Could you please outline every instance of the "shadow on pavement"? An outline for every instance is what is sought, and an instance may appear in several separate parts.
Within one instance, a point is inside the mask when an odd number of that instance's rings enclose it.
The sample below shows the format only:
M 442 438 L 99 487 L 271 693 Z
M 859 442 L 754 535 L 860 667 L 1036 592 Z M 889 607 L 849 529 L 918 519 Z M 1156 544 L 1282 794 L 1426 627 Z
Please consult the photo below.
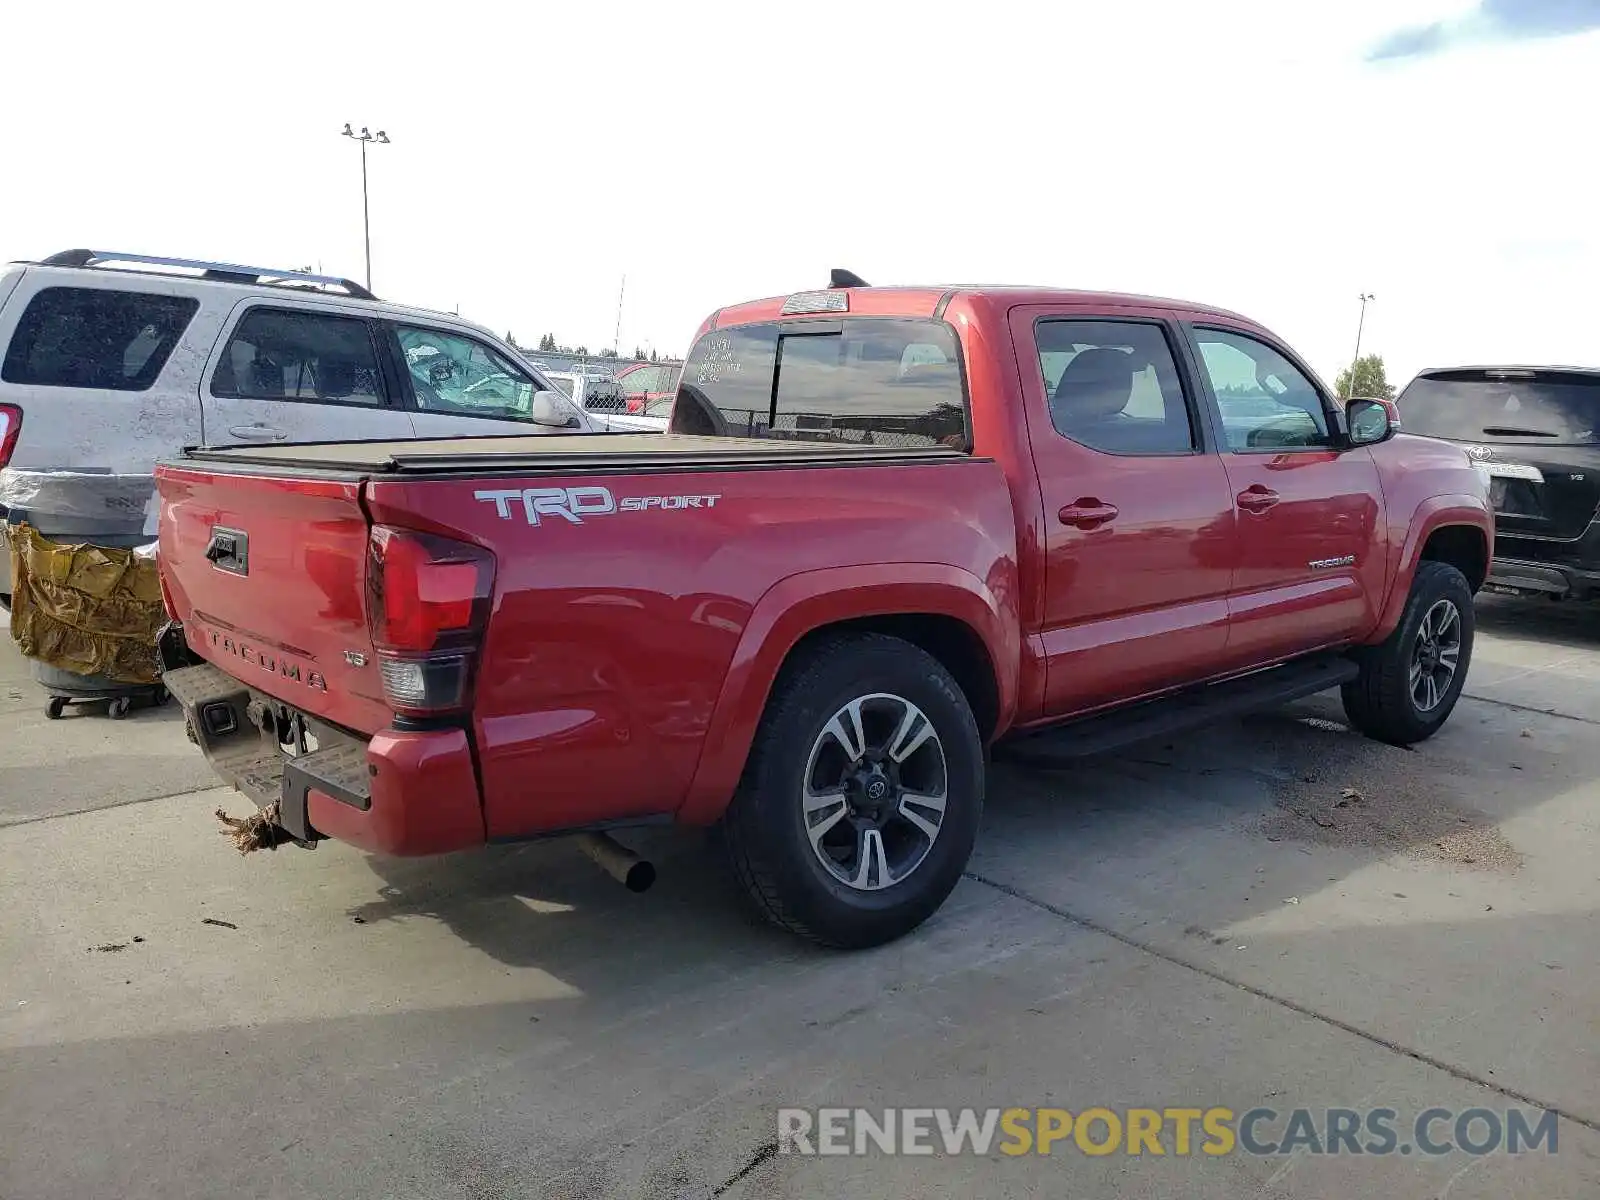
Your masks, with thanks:
M 1583 649 L 1600 648 L 1600 602 L 1572 602 L 1480 594 L 1475 604 L 1477 632 Z

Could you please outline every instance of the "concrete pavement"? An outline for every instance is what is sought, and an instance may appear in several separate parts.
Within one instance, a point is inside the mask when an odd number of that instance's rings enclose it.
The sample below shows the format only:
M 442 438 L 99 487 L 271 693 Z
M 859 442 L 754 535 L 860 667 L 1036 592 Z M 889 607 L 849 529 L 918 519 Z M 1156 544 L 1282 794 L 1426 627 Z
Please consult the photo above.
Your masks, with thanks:
M 436 860 L 382 861 L 338 845 L 237 857 L 209 813 L 246 802 L 214 788 L 168 715 L 72 718 L 48 725 L 7 647 L 0 663 L 0 1196 L 701 1197 L 819 1196 L 1558 1197 L 1600 1195 L 1600 784 L 1600 612 L 1485 601 L 1468 698 L 1439 737 L 1412 752 L 1373 745 L 1343 728 L 1336 700 L 1316 700 L 1057 775 L 998 765 L 973 869 L 939 916 L 915 936 L 875 952 L 842 956 L 808 949 L 750 919 L 697 836 L 633 838 L 658 858 L 662 881 L 644 898 L 628 895 L 568 848 L 546 843 Z M 1564 1113 L 1554 1156 L 1089 1157 L 1067 1147 L 1049 1157 L 803 1158 L 772 1153 L 778 1106 L 1172 1106 L 1552 1108 Z

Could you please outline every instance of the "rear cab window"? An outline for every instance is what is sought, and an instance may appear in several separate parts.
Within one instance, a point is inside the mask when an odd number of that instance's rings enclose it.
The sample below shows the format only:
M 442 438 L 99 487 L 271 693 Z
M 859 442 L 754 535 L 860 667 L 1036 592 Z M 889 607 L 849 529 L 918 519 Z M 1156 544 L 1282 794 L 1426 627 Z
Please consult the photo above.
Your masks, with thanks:
M 671 423 L 672 432 L 704 435 L 835 442 L 908 448 L 944 446 L 965 450 L 969 445 L 969 426 L 964 382 L 954 331 L 937 320 L 858 317 L 839 320 L 771 322 L 711 330 L 695 345 L 684 365 Z
M 1417 377 L 1404 389 L 1397 402 L 1405 431 L 1455 441 L 1561 445 L 1600 445 L 1600 374 L 1553 370 L 1481 368 L 1430 372 Z
M 0 377 L 5 383 L 132 392 L 148 390 L 155 382 L 200 304 L 192 297 L 141 293 L 114 289 L 49 287 L 32 297 L 17 324 L 0 369 Z

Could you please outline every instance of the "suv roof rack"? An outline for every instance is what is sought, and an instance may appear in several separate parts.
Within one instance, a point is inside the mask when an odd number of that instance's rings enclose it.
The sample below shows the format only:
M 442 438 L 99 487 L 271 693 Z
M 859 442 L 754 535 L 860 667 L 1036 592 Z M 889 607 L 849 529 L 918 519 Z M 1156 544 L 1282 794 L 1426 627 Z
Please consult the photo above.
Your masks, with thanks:
M 95 267 L 113 263 L 123 263 L 201 271 L 203 278 L 226 282 L 272 286 L 293 283 L 342 288 L 351 297 L 367 300 L 378 299 L 368 288 L 348 279 L 299 271 L 88 249 L 71 249 L 49 256 L 40 265 L 70 267 Z

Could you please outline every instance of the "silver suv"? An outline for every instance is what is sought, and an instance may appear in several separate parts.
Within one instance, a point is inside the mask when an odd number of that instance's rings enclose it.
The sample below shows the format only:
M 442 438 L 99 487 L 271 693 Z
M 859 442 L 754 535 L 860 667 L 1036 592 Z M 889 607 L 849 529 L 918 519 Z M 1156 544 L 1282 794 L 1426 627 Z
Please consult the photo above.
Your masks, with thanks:
M 118 477 L 120 520 L 140 533 L 143 505 L 127 503 L 127 476 L 149 476 L 155 463 L 187 446 L 592 431 L 592 422 L 514 349 L 481 327 L 450 315 L 385 303 L 353 281 L 301 272 L 101 251 L 74 250 L 0 269 L 0 536 L 8 501 L 97 489 L 60 472 Z M 99 529 L 73 528 L 73 540 L 96 541 L 96 532 L 125 545 L 129 531 L 115 525 L 109 510 Z M 9 593 L 9 558 L 0 546 L 0 600 Z M 98 513 L 95 495 L 73 509 Z M 47 511 L 33 522 L 49 536 Z M 30 476 L 49 477 L 49 487 L 36 488 Z

